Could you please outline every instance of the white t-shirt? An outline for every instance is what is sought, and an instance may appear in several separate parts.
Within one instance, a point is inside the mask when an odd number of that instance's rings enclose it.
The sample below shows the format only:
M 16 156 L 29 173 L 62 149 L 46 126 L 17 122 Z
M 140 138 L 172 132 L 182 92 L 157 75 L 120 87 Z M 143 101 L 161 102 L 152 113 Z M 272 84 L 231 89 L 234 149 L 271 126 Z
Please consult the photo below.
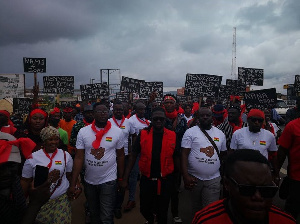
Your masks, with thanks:
M 135 115 L 131 116 L 129 119 L 131 126 L 132 127 L 130 135 L 131 134 L 139 134 L 140 130 L 141 130 L 149 126 L 149 125 L 146 124 L 145 119 L 149 124 L 152 123 L 148 120 L 144 118 L 139 118 L 140 120 L 138 120 L 136 113 Z M 144 122 L 139 121 L 141 120 Z
M 60 176 L 64 173 L 61 184 L 59 187 L 58 186 L 52 195 L 51 195 L 50 199 L 53 199 L 62 195 L 66 192 L 69 187 L 69 182 L 66 177 L 66 173 L 68 172 L 72 172 L 73 162 L 73 160 L 68 152 L 65 152 L 66 154 L 66 170 L 65 170 L 64 151 L 62 149 L 58 149 L 57 153 L 52 160 L 52 165 L 48 172 L 50 172 L 55 169 L 60 171 Z M 27 178 L 35 178 L 35 169 L 36 165 L 47 167 L 50 162 L 50 160 L 46 155 L 42 149 L 41 149 L 33 153 L 32 152 L 32 157 L 28 158 L 25 162 L 22 172 L 22 177 Z M 50 188 L 50 190 L 52 189 L 53 190 L 56 185 L 57 184 L 53 183 Z M 52 154 L 53 153 L 48 153 L 51 158 Z
M 88 126 L 81 128 L 79 132 L 77 137 L 76 148 L 79 150 L 85 150 L 85 165 L 86 169 L 85 174 L 85 181 L 90 184 L 94 185 L 98 185 L 104 183 L 117 179 L 117 173 L 116 150 L 122 149 L 124 145 L 124 140 L 122 130 L 112 125 L 108 132 L 104 134 L 101 141 L 100 146 L 105 149 L 103 157 L 99 161 L 91 154 L 92 144 L 95 139 L 96 139 L 95 134 L 91 127 L 93 125 L 88 125 Z M 96 127 L 98 131 L 102 129 Z
M 249 131 L 249 127 L 245 127 L 243 128 L 238 130 L 234 132 L 232 138 L 230 146 L 230 148 L 234 150 L 241 149 L 252 149 L 257 150 L 268 159 L 268 151 L 277 151 L 275 136 L 269 131 L 261 128 L 260 132 L 254 133 Z
M 220 161 L 218 155 L 216 151 L 210 142 L 207 138 L 202 132 L 198 126 L 195 126 L 188 129 L 185 133 L 182 140 L 181 145 L 183 148 L 187 148 L 191 149 L 188 158 L 188 173 L 192 175 L 201 180 L 210 180 L 220 176 L 219 167 L 220 169 Z M 220 152 L 222 151 L 226 151 L 226 138 L 223 132 L 216 128 L 217 127 L 213 127 L 209 130 L 205 130 L 208 134 L 214 141 Z M 213 150 L 213 154 L 211 158 L 204 152 L 208 150 Z
M 113 126 L 114 126 L 121 129 L 123 133 L 124 143 L 124 149 L 125 155 L 128 155 L 128 138 L 131 131 L 131 126 L 129 121 L 126 117 L 123 123 L 122 125 L 121 122 L 123 120 L 120 120 L 116 119 L 116 120 L 118 124 L 116 124 L 114 120 L 112 119 L 114 118 L 110 118 L 109 120 Z M 121 125 L 119 128 L 120 123 Z

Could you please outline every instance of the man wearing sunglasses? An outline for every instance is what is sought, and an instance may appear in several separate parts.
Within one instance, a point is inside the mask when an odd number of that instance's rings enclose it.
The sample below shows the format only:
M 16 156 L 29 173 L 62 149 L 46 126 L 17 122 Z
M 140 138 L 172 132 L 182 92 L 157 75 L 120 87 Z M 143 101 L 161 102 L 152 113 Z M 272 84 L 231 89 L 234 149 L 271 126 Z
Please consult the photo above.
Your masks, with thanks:
M 140 154 L 139 167 L 142 175 L 140 181 L 140 211 L 147 221 L 150 224 L 154 223 L 154 214 L 156 214 L 158 224 L 163 224 L 167 223 L 168 212 L 168 208 L 171 196 L 171 190 L 174 183 L 173 179 L 174 163 L 173 156 L 176 143 L 176 133 L 165 128 L 166 117 L 164 109 L 160 107 L 155 107 L 152 112 L 152 116 L 151 125 L 147 128 L 143 129 L 137 137 L 133 147 L 133 151 L 129 158 L 128 166 L 126 168 L 122 183 L 124 189 L 127 185 L 128 179 L 130 172 L 133 167 L 138 155 Z
M 242 149 L 236 151 L 229 155 L 225 163 L 224 170 L 224 184 L 229 194 L 228 198 L 214 202 L 195 214 L 192 224 L 202 224 L 217 223 L 222 224 L 241 223 L 245 224 L 249 223 L 265 224 L 272 223 L 289 224 L 296 223 L 293 217 L 283 212 L 278 208 L 272 205 L 272 199 L 276 194 L 278 188 L 272 180 L 271 168 L 267 159 L 256 150 L 246 149 Z
M 275 137 L 271 132 L 262 128 L 264 121 L 265 116 L 262 110 L 256 109 L 251 109 L 248 114 L 247 119 L 248 123 L 248 127 L 245 127 L 234 132 L 232 138 L 230 146 L 230 150 L 247 149 L 252 149 L 257 150 L 271 162 L 273 174 L 274 181 L 278 186 L 279 182 L 279 173 L 277 159 L 277 149 Z

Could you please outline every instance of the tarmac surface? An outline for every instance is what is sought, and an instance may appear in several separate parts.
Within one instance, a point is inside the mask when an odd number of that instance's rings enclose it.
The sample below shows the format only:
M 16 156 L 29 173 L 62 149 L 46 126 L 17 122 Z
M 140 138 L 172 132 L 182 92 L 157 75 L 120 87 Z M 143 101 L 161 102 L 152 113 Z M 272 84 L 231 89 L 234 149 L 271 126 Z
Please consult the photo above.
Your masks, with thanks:
M 125 213 L 122 210 L 122 218 L 114 220 L 115 224 L 142 224 L 146 221 L 143 217 L 139 211 L 139 185 L 136 192 L 136 207 L 130 211 Z M 193 218 L 194 214 L 192 214 L 192 209 L 189 196 L 187 191 L 182 186 L 182 191 L 179 195 L 179 216 L 182 218 L 183 224 L 187 224 L 191 223 Z M 78 199 L 72 201 L 72 224 L 85 224 L 85 215 L 84 206 L 85 198 L 83 192 Z M 277 194 L 273 200 L 273 204 L 282 209 L 283 209 L 284 205 L 284 201 L 279 198 Z M 173 218 L 170 211 L 170 205 L 169 207 L 168 224 L 173 224 Z M 126 205 L 128 198 L 128 192 L 127 190 L 125 197 L 123 205 L 124 206 Z M 281 176 L 282 177 L 286 176 L 285 169 L 282 169 Z M 286 162 L 283 166 L 286 167 Z

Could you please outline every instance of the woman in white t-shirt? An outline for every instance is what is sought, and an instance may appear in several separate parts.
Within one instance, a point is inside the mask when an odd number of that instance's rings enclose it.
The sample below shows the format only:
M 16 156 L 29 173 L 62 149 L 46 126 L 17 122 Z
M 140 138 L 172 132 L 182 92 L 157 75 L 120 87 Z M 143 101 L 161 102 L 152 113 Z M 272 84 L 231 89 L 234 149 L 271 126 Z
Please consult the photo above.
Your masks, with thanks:
M 71 205 L 66 193 L 69 186 L 69 179 L 71 176 L 73 161 L 69 153 L 57 148 L 60 136 L 58 130 L 51 126 L 41 129 L 40 136 L 44 143 L 44 147 L 41 149 L 33 153 L 26 161 L 23 167 L 21 183 L 26 196 L 33 181 L 35 184 L 39 180 L 45 181 L 45 179 L 51 182 L 50 190 L 51 196 L 48 202 L 42 206 L 37 216 L 36 220 L 42 223 L 49 223 L 53 224 L 64 223 L 71 223 Z M 45 172 L 36 172 L 36 170 L 42 170 Z M 42 166 L 42 169 L 40 169 L 36 167 Z

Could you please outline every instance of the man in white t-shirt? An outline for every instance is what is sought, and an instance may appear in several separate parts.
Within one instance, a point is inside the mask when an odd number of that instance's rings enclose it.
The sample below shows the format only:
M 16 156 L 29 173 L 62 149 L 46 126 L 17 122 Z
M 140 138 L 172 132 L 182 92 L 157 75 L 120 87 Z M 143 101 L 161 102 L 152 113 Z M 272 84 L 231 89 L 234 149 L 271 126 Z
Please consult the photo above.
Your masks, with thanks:
M 129 120 L 131 127 L 130 133 L 132 137 L 132 144 L 134 144 L 137 135 L 139 134 L 140 130 L 144 129 L 150 125 L 150 121 L 145 118 L 145 109 L 146 107 L 142 101 L 138 101 L 135 106 L 135 110 L 136 114 L 130 117 Z M 139 172 L 138 161 L 139 161 L 139 157 L 138 157 L 130 174 L 128 187 L 129 189 L 129 198 L 127 204 L 124 208 L 125 211 L 129 211 L 135 207 L 136 205 L 135 200 L 135 196 L 137 181 L 138 176 Z
M 272 166 L 274 181 L 277 185 L 279 182 L 279 172 L 277 162 L 277 149 L 275 137 L 271 132 L 262 128 L 265 116 L 264 117 L 264 112 L 258 109 L 251 109 L 248 114 L 247 118 L 248 126 L 234 132 L 232 138 L 230 146 L 230 150 L 247 149 L 252 149 L 257 150 L 264 156 L 269 159 Z
M 118 183 L 122 180 L 124 169 L 124 141 L 121 129 L 111 124 L 108 120 L 109 111 L 107 107 L 104 103 L 100 102 L 93 105 L 94 121 L 92 124 L 82 128 L 78 133 L 76 145 L 77 150 L 75 158 L 72 176 L 72 180 L 70 186 L 69 193 L 74 195 L 74 197 L 78 197 L 75 192 L 75 183 L 82 168 L 83 162 L 85 162 L 86 172 L 85 170 L 86 196 L 90 210 L 92 223 L 113 223 L 113 214 Z
M 181 160 L 182 172 L 185 188 L 190 190 L 193 211 L 195 212 L 200 209 L 213 202 L 219 200 L 220 192 L 220 181 L 221 179 L 219 170 L 220 166 L 220 156 L 222 158 L 226 153 L 226 138 L 223 132 L 212 125 L 212 111 L 208 108 L 202 106 L 199 110 L 199 125 L 194 126 L 186 131 L 181 142 L 182 150 L 182 156 Z M 218 149 L 219 153 L 216 150 L 211 141 L 213 141 Z M 211 140 L 204 134 L 205 131 L 210 136 Z
M 122 132 L 124 140 L 125 163 L 125 167 L 126 166 L 128 159 L 128 152 L 129 144 L 131 147 L 131 142 L 129 137 L 131 132 L 131 126 L 129 120 L 130 119 L 125 118 L 124 113 L 124 107 L 121 101 L 117 100 L 115 100 L 113 106 L 113 117 L 109 119 L 112 125 L 120 129 Z M 114 214 L 115 214 L 116 219 L 117 217 L 118 219 L 122 217 L 121 207 L 124 200 L 125 192 L 123 191 L 118 191 L 117 196 Z

